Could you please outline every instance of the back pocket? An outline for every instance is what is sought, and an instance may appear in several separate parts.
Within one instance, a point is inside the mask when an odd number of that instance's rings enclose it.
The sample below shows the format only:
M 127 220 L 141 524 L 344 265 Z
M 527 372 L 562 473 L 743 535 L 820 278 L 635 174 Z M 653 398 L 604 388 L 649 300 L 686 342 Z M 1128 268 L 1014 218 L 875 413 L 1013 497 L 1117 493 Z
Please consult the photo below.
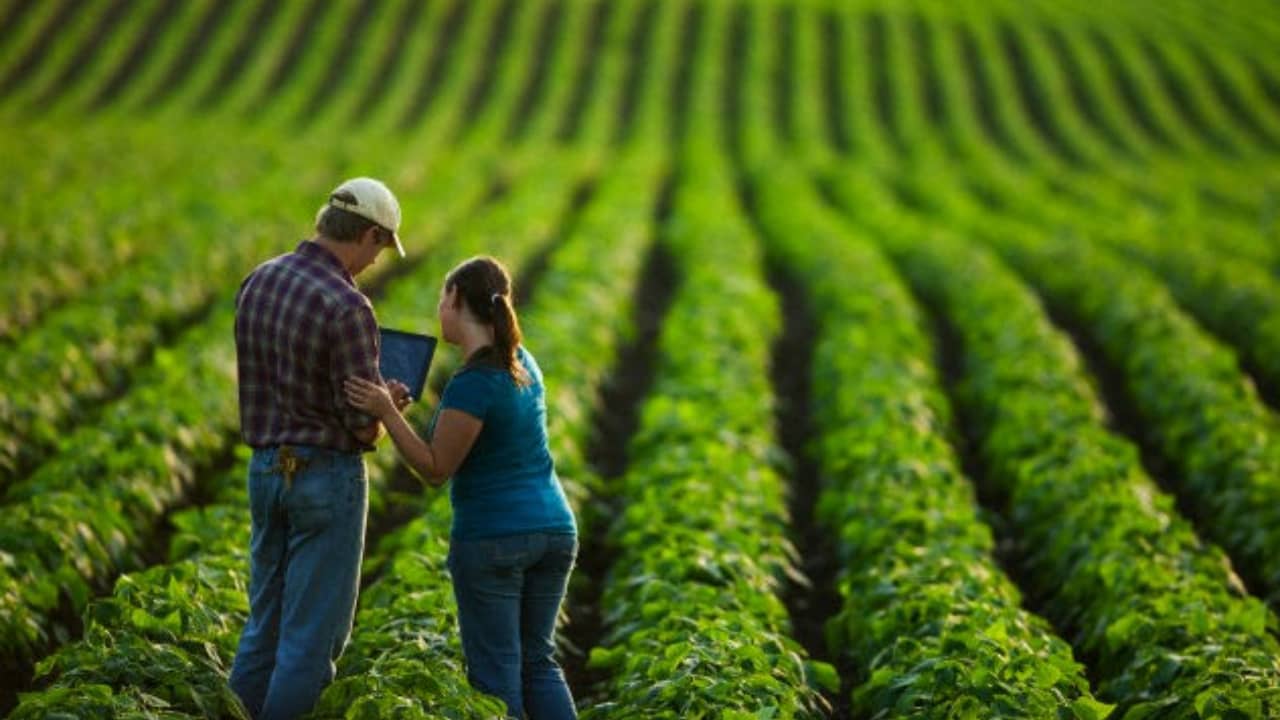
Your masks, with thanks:
M 335 478 L 329 473 L 312 471 L 299 473 L 294 479 L 291 487 L 285 492 L 284 503 L 290 526 L 303 531 L 318 531 L 327 528 L 333 520 L 335 499 Z

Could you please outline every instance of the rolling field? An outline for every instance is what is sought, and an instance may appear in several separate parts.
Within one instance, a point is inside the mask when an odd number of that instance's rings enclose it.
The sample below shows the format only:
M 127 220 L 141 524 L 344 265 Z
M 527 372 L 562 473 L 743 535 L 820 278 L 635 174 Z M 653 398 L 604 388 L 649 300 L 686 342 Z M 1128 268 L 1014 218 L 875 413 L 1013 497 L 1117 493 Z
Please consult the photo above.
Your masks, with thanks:
M 581 528 L 582 551 L 561 624 L 561 657 L 583 718 L 1054 718 L 1134 720 L 1280 718 L 1280 4 L 1267 0 L 1100 3 L 1081 0 L 0 0 L 0 410 L 0 713 L 15 718 L 245 718 L 225 680 L 247 611 L 249 515 L 237 410 L 232 297 L 246 272 L 309 236 L 316 207 L 343 177 L 381 177 L 401 200 L 406 259 L 383 259 L 360 279 L 383 325 L 436 334 L 438 288 L 447 270 L 473 254 L 495 254 L 513 270 L 524 338 L 546 372 L 552 451 Z M 370 522 L 356 630 L 314 718 L 490 718 L 503 708 L 467 685 L 447 569 L 449 500 L 416 481 L 385 440 L 370 464 Z M 437 393 L 459 361 L 451 347 L 438 356 L 430 384 Z M 428 419 L 435 396 L 412 412 L 417 424 Z

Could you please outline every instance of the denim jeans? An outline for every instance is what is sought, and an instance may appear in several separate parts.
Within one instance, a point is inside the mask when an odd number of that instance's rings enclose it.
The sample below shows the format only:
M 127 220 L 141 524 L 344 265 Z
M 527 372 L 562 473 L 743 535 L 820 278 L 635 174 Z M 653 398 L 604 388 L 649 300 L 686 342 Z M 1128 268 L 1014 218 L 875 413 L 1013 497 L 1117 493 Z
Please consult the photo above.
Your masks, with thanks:
M 560 720 L 576 717 L 572 697 L 555 657 L 554 629 L 577 552 L 577 536 L 541 532 L 477 540 L 452 540 L 447 564 L 451 573 L 469 681 L 475 688 L 504 700 L 511 716 L 533 720 Z
M 308 464 L 294 475 L 289 488 L 277 466 L 278 449 L 255 450 L 250 463 L 248 485 L 252 520 L 250 589 L 250 615 L 241 636 L 229 683 L 254 718 L 273 720 L 298 717 L 313 707 L 322 689 L 334 679 L 336 659 L 340 656 L 351 633 L 359 581 L 367 512 L 367 477 L 361 456 L 314 447 L 299 446 L 292 450 Z

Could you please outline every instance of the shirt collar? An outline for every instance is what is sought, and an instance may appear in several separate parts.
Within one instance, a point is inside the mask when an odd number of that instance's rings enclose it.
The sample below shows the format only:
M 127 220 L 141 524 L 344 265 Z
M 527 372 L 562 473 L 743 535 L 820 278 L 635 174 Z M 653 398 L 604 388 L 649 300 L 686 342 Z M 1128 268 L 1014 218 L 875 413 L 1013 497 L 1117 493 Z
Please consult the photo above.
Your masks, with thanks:
M 317 261 L 338 273 L 350 286 L 357 287 L 354 278 L 334 254 L 319 244 L 311 240 L 302 240 L 294 251 L 299 255 Z

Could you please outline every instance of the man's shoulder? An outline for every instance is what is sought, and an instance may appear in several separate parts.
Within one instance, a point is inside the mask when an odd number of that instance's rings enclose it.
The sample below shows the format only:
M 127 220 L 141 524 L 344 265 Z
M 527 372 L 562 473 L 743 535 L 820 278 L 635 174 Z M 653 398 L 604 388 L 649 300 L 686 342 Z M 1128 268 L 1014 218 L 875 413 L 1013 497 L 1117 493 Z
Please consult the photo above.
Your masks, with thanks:
M 266 294 L 281 297 L 287 296 L 323 306 L 327 311 L 338 311 L 351 308 L 372 308 L 372 303 L 359 289 L 349 284 L 341 274 L 334 272 L 332 268 L 304 254 L 295 251 L 275 257 L 262 263 L 250 273 L 242 285 L 242 291 L 252 283 L 261 287 Z

